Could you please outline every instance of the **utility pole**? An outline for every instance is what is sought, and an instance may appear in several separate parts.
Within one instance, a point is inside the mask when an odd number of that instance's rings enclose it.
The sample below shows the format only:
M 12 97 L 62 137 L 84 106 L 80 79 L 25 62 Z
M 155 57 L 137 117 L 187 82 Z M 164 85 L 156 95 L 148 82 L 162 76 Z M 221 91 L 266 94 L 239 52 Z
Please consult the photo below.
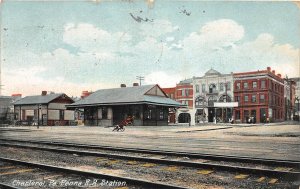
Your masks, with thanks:
M 137 77 L 135 78 L 139 80 L 139 84 L 141 87 L 141 81 L 145 79 L 144 76 L 135 76 Z

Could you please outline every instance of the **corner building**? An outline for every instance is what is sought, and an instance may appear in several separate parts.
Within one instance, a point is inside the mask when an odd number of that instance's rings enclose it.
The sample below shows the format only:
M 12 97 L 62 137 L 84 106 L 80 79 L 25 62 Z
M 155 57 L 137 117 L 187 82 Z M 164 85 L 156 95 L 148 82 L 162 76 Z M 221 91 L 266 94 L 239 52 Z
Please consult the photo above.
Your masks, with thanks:
M 267 67 L 267 70 L 256 71 L 250 72 L 234 73 L 234 95 L 235 101 L 239 103 L 239 106 L 234 108 L 234 116 L 235 122 L 239 123 L 245 123 L 251 118 L 254 122 L 259 123 L 263 123 L 267 121 L 273 122 L 284 121 L 284 81 L 280 74 L 276 74 L 274 69 L 272 72 L 270 67 Z
M 194 117 L 195 123 L 206 122 L 214 122 L 214 118 L 218 122 L 228 122 L 232 118 L 233 106 L 232 108 L 233 96 L 233 73 L 227 74 L 222 74 L 214 69 L 210 69 L 201 77 L 193 77 L 193 84 L 195 93 L 194 98 L 194 109 L 193 107 L 195 118 Z

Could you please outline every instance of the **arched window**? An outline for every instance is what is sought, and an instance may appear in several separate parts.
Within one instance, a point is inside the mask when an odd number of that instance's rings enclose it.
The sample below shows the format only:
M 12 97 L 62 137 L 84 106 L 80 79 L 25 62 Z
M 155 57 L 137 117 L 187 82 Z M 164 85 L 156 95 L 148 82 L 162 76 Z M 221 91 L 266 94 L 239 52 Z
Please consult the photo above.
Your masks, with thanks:
M 219 102 L 231 102 L 231 98 L 227 95 L 223 95 L 219 98 Z
M 214 106 L 214 102 L 217 102 L 217 97 L 215 96 L 210 96 L 208 99 L 208 106 Z
M 200 96 L 198 96 L 195 100 L 195 106 L 198 107 L 202 107 L 203 106 L 205 102 L 204 97 Z
M 209 89 L 209 93 L 215 93 L 216 91 L 216 85 L 214 84 L 210 84 Z

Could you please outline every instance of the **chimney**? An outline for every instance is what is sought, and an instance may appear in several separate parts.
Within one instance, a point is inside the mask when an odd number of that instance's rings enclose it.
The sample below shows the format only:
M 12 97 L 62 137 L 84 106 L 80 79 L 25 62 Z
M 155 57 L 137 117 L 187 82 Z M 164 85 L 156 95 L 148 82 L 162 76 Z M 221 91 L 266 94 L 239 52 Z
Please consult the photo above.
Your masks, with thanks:
M 13 97 L 22 97 L 22 94 L 18 93 L 10 95 Z
M 267 67 L 267 71 L 270 72 L 271 72 L 271 67 Z
M 275 76 L 275 70 L 272 70 L 272 72 Z
M 281 78 L 281 74 L 277 74 L 278 77 Z
M 82 99 L 90 95 L 92 93 L 87 91 L 82 91 L 81 99 L 82 97 Z
M 125 88 L 126 86 L 126 84 L 121 84 L 120 86 L 121 88 Z
M 139 86 L 139 84 L 137 83 L 133 83 L 133 86 Z
M 40 95 L 45 96 L 47 95 L 47 91 L 42 91 L 42 94 Z

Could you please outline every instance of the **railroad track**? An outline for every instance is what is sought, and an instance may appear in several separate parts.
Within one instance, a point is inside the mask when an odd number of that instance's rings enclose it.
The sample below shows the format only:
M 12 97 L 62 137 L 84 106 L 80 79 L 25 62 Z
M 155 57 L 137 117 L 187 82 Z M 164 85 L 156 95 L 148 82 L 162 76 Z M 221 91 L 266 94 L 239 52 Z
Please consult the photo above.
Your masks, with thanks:
M 100 150 L 104 150 L 122 152 L 127 152 L 138 153 L 158 155 L 183 157 L 203 159 L 219 161 L 237 162 L 244 163 L 262 164 L 267 165 L 281 166 L 292 167 L 300 169 L 300 161 L 279 160 L 277 159 L 266 159 L 240 156 L 216 155 L 216 154 L 193 153 L 173 151 L 169 151 L 153 150 L 137 148 L 128 148 L 116 147 L 96 145 L 92 145 L 73 143 L 65 143 L 53 141 L 47 141 L 27 140 L 5 139 L 0 139 L 0 141 L 11 142 L 24 143 L 24 142 L 33 144 L 42 145 L 46 145 L 62 147 L 69 147 L 87 149 Z
M 139 154 L 115 154 L 107 152 L 99 152 L 94 150 L 100 146 L 93 146 L 81 145 L 58 143 L 50 143 L 45 141 L 41 142 L 35 141 L 25 141 L 32 144 L 38 144 L 56 146 L 60 146 L 59 148 L 48 147 L 42 146 L 36 146 L 20 144 L 4 143 L 0 143 L 0 146 L 4 146 L 20 148 L 26 148 L 30 149 L 54 152 L 59 153 L 63 153 L 74 154 L 82 156 L 92 156 L 126 160 L 138 161 L 159 164 L 178 166 L 182 166 L 196 168 L 201 168 L 217 170 L 221 171 L 238 172 L 245 174 L 252 174 L 262 176 L 276 177 L 282 180 L 291 181 L 295 181 L 299 180 L 300 176 L 299 168 L 300 162 L 288 161 L 265 160 L 261 159 L 253 159 L 242 157 L 243 158 L 233 157 L 226 157 L 222 158 L 219 156 L 215 157 L 211 155 L 210 156 L 197 154 L 185 154 L 184 159 L 178 160 L 178 157 L 182 157 L 183 153 L 174 153 L 168 152 L 164 153 L 161 151 L 155 151 L 160 155 L 165 155 L 159 158 L 153 157 L 143 157 Z M 61 148 L 61 146 L 65 147 L 88 148 L 95 151 L 90 151 L 74 149 Z M 10 140 L 10 142 L 20 142 L 22 141 L 16 140 Z M 226 163 L 226 161 L 234 162 L 234 165 Z M 202 160 L 207 160 L 207 159 L 214 160 L 206 162 Z M 143 150 L 142 153 L 148 153 L 148 151 Z M 150 154 L 154 154 L 154 151 L 150 151 Z M 172 154 L 172 158 L 167 158 Z M 133 148 L 128 150 L 132 152 Z M 256 168 L 259 167 L 263 167 L 268 166 L 264 168 Z M 244 163 L 240 165 L 238 163 Z M 137 151 L 140 153 L 142 151 Z
M 7 183 L 0 183 L 0 188 L 56 188 L 60 187 L 75 188 L 86 188 L 90 187 L 105 188 L 132 188 L 136 189 L 143 188 L 155 188 L 178 189 L 187 189 L 186 187 L 182 187 L 173 185 L 156 182 L 152 182 L 144 180 L 126 177 L 124 177 L 100 173 L 69 168 L 24 161 L 13 159 L 0 157 L 0 170 L 4 170 L 7 172 L 0 173 L 1 177 L 7 181 Z M 34 178 L 34 180 L 28 180 L 28 178 Z M 17 176 L 18 180 L 15 180 Z M 21 178 L 25 180 L 19 179 Z

